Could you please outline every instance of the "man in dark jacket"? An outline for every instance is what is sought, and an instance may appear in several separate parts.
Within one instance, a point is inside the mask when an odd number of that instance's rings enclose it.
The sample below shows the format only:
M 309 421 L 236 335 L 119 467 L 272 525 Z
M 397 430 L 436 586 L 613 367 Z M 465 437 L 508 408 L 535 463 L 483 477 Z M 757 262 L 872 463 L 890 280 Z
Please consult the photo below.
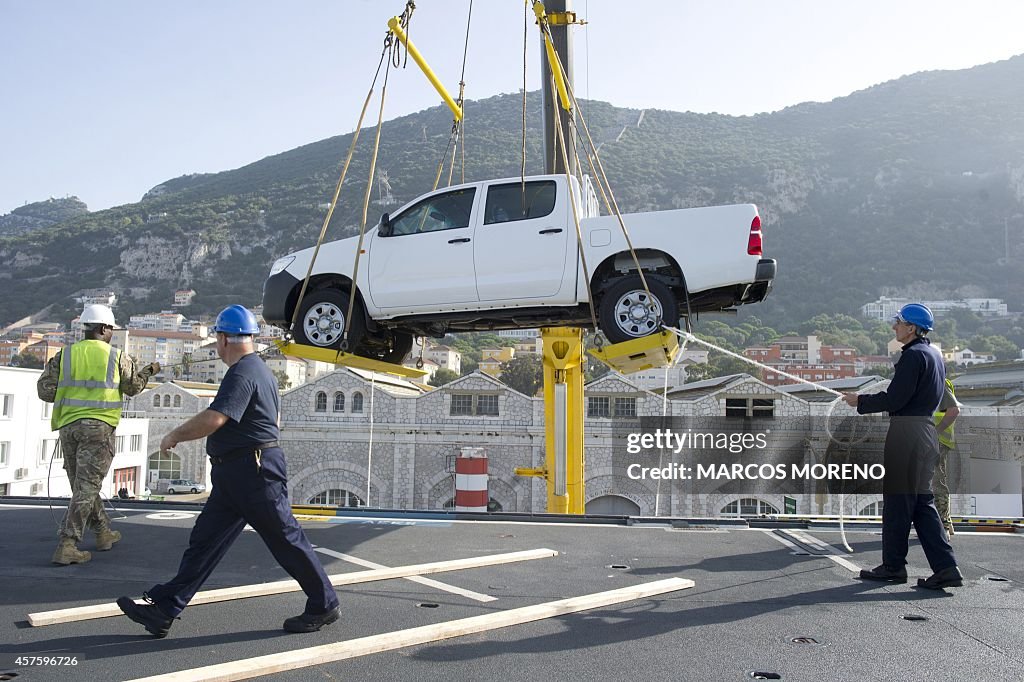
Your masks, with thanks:
M 307 597 L 304 613 L 284 620 L 284 630 L 297 633 L 313 632 L 338 620 L 340 613 L 338 597 L 302 529 L 294 517 L 288 499 L 285 455 L 278 444 L 280 403 L 276 379 L 255 351 L 253 337 L 260 331 L 252 312 L 236 304 L 219 313 L 215 328 L 219 356 L 230 367 L 209 407 L 162 438 L 161 451 L 172 450 L 178 443 L 207 437 L 206 447 L 212 463 L 212 492 L 195 524 L 175 578 L 151 588 L 144 596 L 149 604 L 139 604 L 125 595 L 116 600 L 123 613 L 158 638 L 165 637 L 173 623 L 248 524 L 259 534 L 281 566 L 299 583 Z
M 906 562 L 911 524 L 915 528 L 933 573 L 928 579 L 918 579 L 918 586 L 930 589 L 962 586 L 963 579 L 936 508 L 931 485 L 939 454 L 938 439 L 933 416 L 943 396 L 945 372 L 941 354 L 931 346 L 926 334 L 933 329 L 934 317 L 927 307 L 916 302 L 902 307 L 893 324 L 896 339 L 904 345 L 888 390 L 870 395 L 845 394 L 842 399 L 861 414 L 888 412 L 891 418 L 884 448 L 885 477 L 883 483 L 882 566 L 860 572 L 861 579 L 900 583 L 907 581 Z

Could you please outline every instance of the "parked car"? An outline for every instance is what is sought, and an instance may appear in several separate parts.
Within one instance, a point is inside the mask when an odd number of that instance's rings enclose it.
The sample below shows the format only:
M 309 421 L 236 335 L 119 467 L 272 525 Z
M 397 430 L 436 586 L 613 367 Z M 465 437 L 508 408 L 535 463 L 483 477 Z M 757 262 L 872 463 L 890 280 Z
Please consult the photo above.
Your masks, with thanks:
M 388 214 L 366 234 L 360 256 L 348 351 L 397 363 L 410 351 L 415 336 L 443 337 L 446 333 L 551 326 L 593 327 L 582 260 L 586 260 L 599 327 L 612 344 L 656 333 L 663 321 L 674 326 L 685 312 L 717 311 L 764 300 L 776 275 L 776 261 L 762 257 L 763 234 L 756 206 L 748 204 L 639 213 L 622 215 L 637 257 L 635 262 L 616 216 L 601 216 L 598 200 L 589 179 L 571 181 L 582 231 L 578 242 L 566 177 L 550 175 L 472 183 L 431 192 Z M 269 322 L 287 330 L 298 306 L 298 320 L 292 332 L 296 343 L 340 349 L 349 304 L 357 237 L 322 244 L 303 301 L 297 299 L 313 253 L 312 247 L 277 259 L 263 288 L 263 317 Z M 643 287 L 636 260 L 644 274 L 650 294 Z
M 186 479 L 176 479 L 168 481 L 167 488 L 167 494 L 174 494 L 188 492 L 195 494 L 206 491 L 206 485 Z

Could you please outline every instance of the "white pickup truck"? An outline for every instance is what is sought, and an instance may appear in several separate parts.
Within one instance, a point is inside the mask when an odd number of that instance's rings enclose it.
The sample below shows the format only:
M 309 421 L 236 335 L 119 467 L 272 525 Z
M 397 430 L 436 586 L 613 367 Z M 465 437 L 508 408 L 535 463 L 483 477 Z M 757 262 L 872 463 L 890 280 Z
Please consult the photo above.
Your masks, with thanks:
M 346 348 L 353 353 L 397 363 L 410 351 L 414 336 L 440 337 L 449 332 L 509 329 L 542 326 L 592 326 L 587 287 L 565 175 L 548 175 L 487 181 L 445 188 L 421 196 L 380 221 L 365 237 L 356 279 L 356 303 Z M 655 333 L 663 320 L 674 326 L 685 312 L 716 311 L 765 299 L 776 272 L 776 261 L 762 257 L 762 230 L 756 206 L 747 204 L 628 214 L 622 216 L 651 293 L 648 298 L 616 216 L 601 216 L 599 204 L 588 177 L 572 182 L 581 226 L 583 251 L 601 330 L 612 343 Z M 293 335 L 296 343 L 339 349 L 347 311 L 358 237 L 322 244 L 303 301 L 297 299 L 313 253 L 312 247 L 283 257 L 274 262 L 263 291 L 263 316 L 267 321 L 288 331 L 297 305 L 300 309 Z

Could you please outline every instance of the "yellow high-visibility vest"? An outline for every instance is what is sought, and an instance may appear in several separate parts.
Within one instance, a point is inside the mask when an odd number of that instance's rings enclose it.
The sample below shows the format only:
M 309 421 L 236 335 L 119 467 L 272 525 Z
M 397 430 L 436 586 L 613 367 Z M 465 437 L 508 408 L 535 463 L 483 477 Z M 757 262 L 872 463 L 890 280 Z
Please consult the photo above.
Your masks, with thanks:
M 51 417 L 51 430 L 57 430 L 79 419 L 88 418 L 99 420 L 116 427 L 122 413 L 122 398 L 119 388 L 120 377 L 119 368 L 120 352 L 103 341 L 86 339 L 62 350 L 58 384 Z
M 955 449 L 956 445 L 955 440 L 955 424 L 951 424 L 945 431 L 938 431 L 939 443 L 951 449 Z M 936 411 L 933 417 L 934 422 L 937 427 L 945 416 L 946 411 Z M 946 387 L 955 398 L 954 388 L 951 380 L 947 379 L 945 381 Z

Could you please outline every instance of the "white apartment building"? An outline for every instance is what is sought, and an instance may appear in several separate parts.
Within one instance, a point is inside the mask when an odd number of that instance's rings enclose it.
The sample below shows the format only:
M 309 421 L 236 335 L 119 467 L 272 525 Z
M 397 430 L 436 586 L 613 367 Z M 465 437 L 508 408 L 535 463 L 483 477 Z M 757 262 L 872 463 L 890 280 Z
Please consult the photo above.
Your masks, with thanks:
M 431 346 L 424 352 L 424 359 L 429 360 L 436 364 L 439 368 L 449 369 L 457 374 L 461 375 L 461 362 L 462 358 L 461 353 L 445 345 Z M 417 355 L 414 348 L 413 356 Z
M 692 350 L 688 349 L 680 352 L 677 357 L 673 367 L 648 369 L 628 374 L 625 378 L 637 386 L 647 391 L 661 392 L 667 384 L 670 391 L 685 384 L 687 379 L 687 367 L 696 364 L 707 364 L 709 351 L 705 350 Z
M 502 330 L 497 332 L 498 337 L 504 337 L 522 339 L 533 339 L 541 336 L 539 328 L 529 328 L 527 329 L 520 329 Z
M 876 300 L 861 307 L 861 312 L 864 317 L 889 322 L 904 305 L 913 302 L 920 302 L 927 306 L 937 316 L 942 316 L 957 308 L 967 309 L 982 317 L 1005 317 L 1009 315 L 1007 304 L 1000 299 L 988 298 L 972 298 L 953 300 L 948 299 L 938 300 L 915 301 L 908 298 L 891 298 L 883 296 Z
M 190 305 L 196 294 L 195 290 L 191 289 L 180 289 L 175 291 L 174 295 L 173 304 L 176 307 L 182 307 Z
M 115 292 L 105 289 L 92 289 L 82 291 L 76 296 L 74 300 L 83 306 L 96 304 L 105 305 L 112 308 L 116 306 L 117 298 Z
M 0 495 L 68 497 L 71 493 L 70 485 L 63 470 L 63 454 L 59 447 L 59 435 L 50 429 L 51 404 L 38 399 L 35 387 L 41 370 L 0 367 L 0 475 Z M 146 419 L 123 417 L 116 431 L 115 458 L 101 488 L 103 497 L 115 497 L 119 488 L 127 488 L 132 496 L 143 493 L 146 470 L 146 453 L 148 445 L 148 423 Z
M 164 367 L 171 368 L 160 371 L 162 376 L 172 376 L 174 368 L 182 372 L 181 363 L 186 354 L 192 354 L 203 345 L 209 342 L 209 338 L 183 332 L 127 329 L 115 331 L 111 344 L 125 351 L 142 365 L 157 361 Z

